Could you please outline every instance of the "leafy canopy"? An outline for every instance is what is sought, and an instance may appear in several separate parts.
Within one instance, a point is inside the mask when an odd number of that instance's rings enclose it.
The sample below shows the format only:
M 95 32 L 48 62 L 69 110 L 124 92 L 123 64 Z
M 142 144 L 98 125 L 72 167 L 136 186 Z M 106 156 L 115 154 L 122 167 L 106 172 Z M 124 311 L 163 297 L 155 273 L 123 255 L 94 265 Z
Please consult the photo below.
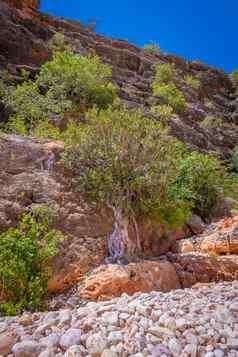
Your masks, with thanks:
M 115 88 L 111 83 L 112 70 L 110 66 L 105 64 L 102 64 L 98 56 L 83 56 L 75 54 L 71 52 L 56 52 L 52 60 L 44 64 L 41 69 L 39 77 L 37 81 L 38 85 L 46 87 L 53 98 L 66 99 L 70 101 L 73 110 L 77 110 L 91 107 L 95 105 L 100 109 L 105 109 L 114 102 L 116 96 L 115 92 Z
M 21 218 L 17 227 L 8 230 L 0 235 L 0 284 L 3 289 L 8 302 L 0 305 L 0 312 L 7 314 L 16 314 L 20 312 L 25 308 L 33 310 L 37 308 L 41 307 L 43 301 L 47 294 L 47 282 L 51 274 L 50 260 L 57 252 L 57 244 L 62 238 L 62 234 L 57 231 L 50 228 L 52 220 L 52 215 L 47 207 L 42 207 L 34 210 L 32 213 L 25 213 Z
M 26 81 L 16 86 L 10 86 L 7 92 L 2 89 L 3 86 L 0 83 L 0 96 L 3 96 L 3 102 L 14 110 L 15 114 L 11 116 L 9 121 L 5 127 L 6 132 L 7 131 L 23 134 L 31 133 L 40 122 L 45 122 L 48 117 L 52 114 L 58 116 L 66 112 L 77 111 L 82 111 L 95 105 L 99 109 L 106 108 L 113 103 L 116 97 L 115 87 L 110 83 L 111 77 L 111 66 L 102 64 L 97 56 L 84 57 L 70 52 L 56 52 L 52 60 L 43 65 L 36 82 Z
M 83 124 L 78 128 L 72 123 L 70 127 L 71 137 L 65 154 L 63 158 L 65 165 L 73 170 L 76 188 L 94 202 L 111 205 L 123 209 L 128 216 L 132 212 L 160 219 L 160 221 L 169 224 L 179 224 L 190 214 L 190 204 L 183 199 L 183 192 L 173 190 L 173 185 L 179 172 L 178 162 L 181 158 L 182 146 L 176 140 L 169 136 L 168 132 L 157 122 L 147 118 L 139 111 L 129 112 L 125 109 L 119 110 L 108 109 L 99 113 L 95 110 L 91 110 L 87 115 L 87 124 Z

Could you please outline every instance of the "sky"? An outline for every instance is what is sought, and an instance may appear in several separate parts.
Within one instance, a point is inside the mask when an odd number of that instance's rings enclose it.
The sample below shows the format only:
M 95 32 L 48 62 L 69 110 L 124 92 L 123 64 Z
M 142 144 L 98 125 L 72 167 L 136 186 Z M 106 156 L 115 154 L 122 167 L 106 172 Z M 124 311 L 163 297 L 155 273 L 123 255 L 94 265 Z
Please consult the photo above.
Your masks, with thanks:
M 190 60 L 199 60 L 216 67 L 221 68 L 229 73 L 238 68 L 238 0 L 124 0 L 66 0 L 41 0 L 41 10 L 47 13 L 65 17 L 69 19 L 74 19 L 79 20 L 85 24 L 88 24 L 90 20 L 97 20 L 96 32 L 118 39 L 124 39 L 140 47 L 150 43 L 155 43 L 160 46 L 162 51 L 168 53 L 172 53 Z

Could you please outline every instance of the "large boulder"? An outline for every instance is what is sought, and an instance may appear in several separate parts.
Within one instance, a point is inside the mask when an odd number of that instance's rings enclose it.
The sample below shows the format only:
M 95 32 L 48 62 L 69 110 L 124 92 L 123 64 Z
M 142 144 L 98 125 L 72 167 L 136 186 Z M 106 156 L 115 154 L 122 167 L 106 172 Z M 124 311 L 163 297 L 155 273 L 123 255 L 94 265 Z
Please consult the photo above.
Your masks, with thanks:
M 90 276 L 86 279 L 80 289 L 80 295 L 83 299 L 94 300 L 107 300 L 119 296 L 124 293 L 131 295 L 137 292 L 143 292 L 160 291 L 167 292 L 171 290 L 180 288 L 179 280 L 173 265 L 169 262 L 165 260 L 158 261 L 144 261 L 136 263 L 131 263 L 126 266 L 116 265 L 104 265 L 94 270 Z

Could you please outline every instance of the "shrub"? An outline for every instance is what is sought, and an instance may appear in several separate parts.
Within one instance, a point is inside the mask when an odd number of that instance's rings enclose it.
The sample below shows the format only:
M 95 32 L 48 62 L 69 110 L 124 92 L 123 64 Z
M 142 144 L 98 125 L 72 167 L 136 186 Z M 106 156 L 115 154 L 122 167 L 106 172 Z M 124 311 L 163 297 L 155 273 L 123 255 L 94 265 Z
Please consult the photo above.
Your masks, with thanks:
M 238 171 L 238 144 L 234 149 L 232 153 L 231 162 L 232 169 L 236 171 L 237 173 Z
M 193 202 L 196 213 L 205 218 L 210 216 L 211 210 L 217 203 L 222 196 L 223 196 L 226 184 L 227 171 L 223 163 L 214 156 L 205 155 L 197 152 L 193 152 L 190 154 L 186 155 L 180 163 L 181 172 L 177 179 L 178 188 L 187 191 L 187 198 Z
M 109 239 L 109 251 L 112 258 L 116 260 L 125 257 L 129 259 L 140 250 L 140 243 L 138 238 L 135 246 L 128 236 L 128 222 L 131 221 L 136 227 L 136 219 L 142 215 L 158 220 L 162 223 L 172 226 L 183 224 L 190 212 L 190 205 L 188 201 L 183 200 L 183 191 L 174 190 L 173 185 L 179 172 L 178 162 L 181 156 L 181 145 L 166 132 L 158 122 L 144 117 L 140 111 L 130 113 L 126 109 L 118 110 L 109 109 L 98 113 L 94 109 L 87 114 L 87 124 L 82 124 L 77 128 L 72 124 L 71 131 L 74 139 L 68 146 L 63 158 L 65 165 L 73 171 L 75 188 L 86 195 L 89 201 L 106 205 L 113 210 L 115 218 L 115 228 Z
M 159 64 L 155 66 L 155 75 L 154 82 L 156 85 L 161 84 L 166 84 L 170 83 L 173 79 L 173 67 L 169 64 Z
M 235 86 L 238 86 L 238 70 L 234 70 L 231 74 L 231 78 Z
M 47 87 L 49 92 L 54 99 L 67 99 L 71 104 L 71 111 L 84 110 L 85 108 L 89 108 L 95 105 L 100 109 L 105 109 L 113 103 L 116 97 L 115 88 L 110 82 L 111 81 L 112 71 L 110 65 L 102 64 L 98 56 L 83 56 L 71 53 L 72 52 L 57 52 L 52 60 L 43 65 L 37 82 L 39 86 Z
M 48 43 L 48 45 L 49 49 L 53 52 L 63 52 L 65 51 L 70 52 L 73 50 L 72 46 L 68 43 L 64 34 L 65 33 L 57 32 L 52 36 L 52 37 Z
M 62 239 L 62 235 L 57 231 L 50 228 L 52 217 L 47 207 L 42 207 L 34 210 L 32 213 L 25 213 L 21 218 L 17 227 L 8 230 L 0 235 L 0 283 L 5 295 L 7 302 L 0 305 L 0 312 L 6 314 L 16 314 L 22 311 L 24 308 L 32 310 L 40 308 L 47 294 L 47 282 L 51 274 L 50 260 L 57 252 L 57 243 Z
M 145 52 L 153 54 L 157 54 L 159 55 L 161 51 L 159 46 L 155 44 L 146 44 L 144 47 L 144 51 L 147 51 Z
M 194 76 L 188 75 L 184 78 L 186 84 L 196 90 L 199 90 L 201 86 L 201 83 L 199 79 L 192 77 Z
M 216 129 L 221 127 L 223 123 L 223 120 L 221 118 L 217 118 L 209 115 L 204 118 L 204 120 L 200 123 L 200 127 L 206 130 L 212 129 Z
M 184 111 L 187 106 L 186 100 L 182 92 L 176 86 L 173 81 L 173 67 L 168 64 L 164 64 L 160 65 L 156 65 L 155 69 L 156 71 L 154 80 L 152 84 L 152 88 L 154 96 L 160 96 L 165 102 L 167 104 L 172 107 L 175 111 L 180 112 Z
M 156 105 L 151 108 L 152 115 L 153 114 L 154 114 L 158 116 L 162 121 L 166 121 L 172 116 L 173 112 L 173 108 L 169 105 Z
M 42 120 L 37 124 L 32 132 L 32 135 L 38 137 L 49 138 L 55 140 L 62 140 L 62 135 L 59 129 L 48 121 L 49 120 Z
M 179 112 L 183 112 L 187 107 L 187 105 L 186 100 L 181 91 L 177 88 L 175 84 L 171 82 L 172 83 L 158 85 L 154 85 L 154 94 L 161 97 L 164 101 L 176 111 Z
M 44 64 L 38 77 L 36 82 L 27 81 L 19 85 L 10 87 L 6 94 L 0 85 L 0 96 L 3 92 L 3 102 L 14 110 L 15 114 L 10 119 L 5 127 L 5 131 L 16 133 L 25 135 L 34 131 L 42 134 L 43 125 L 46 131 L 46 121 L 50 114 L 60 115 L 63 113 L 71 111 L 79 111 L 92 106 L 96 105 L 99 109 L 106 108 L 114 102 L 116 98 L 115 87 L 110 83 L 111 75 L 111 67 L 100 62 L 99 58 L 95 56 L 85 57 L 71 53 L 63 52 L 57 52 L 52 60 Z M 41 133 L 39 132 L 39 125 L 41 128 Z M 38 126 L 38 130 L 36 131 L 36 126 Z

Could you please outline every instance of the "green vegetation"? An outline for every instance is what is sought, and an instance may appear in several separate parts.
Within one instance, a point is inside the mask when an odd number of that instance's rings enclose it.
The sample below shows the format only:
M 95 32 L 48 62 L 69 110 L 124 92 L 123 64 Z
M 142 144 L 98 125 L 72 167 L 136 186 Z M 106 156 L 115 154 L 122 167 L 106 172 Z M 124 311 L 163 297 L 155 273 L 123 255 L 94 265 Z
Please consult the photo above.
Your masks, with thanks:
M 28 213 L 23 214 L 17 227 L 8 230 L 0 235 L 0 284 L 7 302 L 0 305 L 0 312 L 7 315 L 14 315 L 19 313 L 25 308 L 32 310 L 41 307 L 47 294 L 47 282 L 51 274 L 50 260 L 57 252 L 57 244 L 62 238 L 62 234 L 57 231 L 50 228 L 52 221 L 52 215 L 47 207 L 42 207 L 34 210 L 32 213 Z
M 170 119 L 173 113 L 173 108 L 169 105 L 156 105 L 151 108 L 151 113 L 159 117 L 162 122 L 166 122 L 169 118 Z
M 199 90 L 201 86 L 201 84 L 200 80 L 190 75 L 186 75 L 184 79 L 186 84 L 190 87 L 191 87 L 196 90 Z
M 231 161 L 231 165 L 232 169 L 236 172 L 238 172 L 238 144 L 234 149 L 232 154 Z
M 204 218 L 209 217 L 212 209 L 219 201 L 226 191 L 227 181 L 229 177 L 228 173 L 223 163 L 215 156 L 211 156 L 196 152 L 192 152 L 183 159 L 180 164 L 181 171 L 177 181 L 177 190 L 186 190 L 187 194 L 187 199 L 192 200 L 195 212 Z
M 231 78 L 235 86 L 238 87 L 238 70 L 234 70 L 231 74 Z
M 204 119 L 200 124 L 201 128 L 208 130 L 217 129 L 221 127 L 223 123 L 223 120 L 221 118 L 217 118 L 209 115 L 204 118 Z
M 115 87 L 110 83 L 111 77 L 111 67 L 100 62 L 99 58 L 95 56 L 85 57 L 68 52 L 56 52 L 52 60 L 42 66 L 39 76 L 35 82 L 26 81 L 22 84 L 15 86 L 10 86 L 7 92 L 2 89 L 3 85 L 3 81 L 1 81 L 0 91 L 3 98 L 3 102 L 13 108 L 15 113 L 6 125 L 4 129 L 8 132 L 19 133 L 23 135 L 33 132 L 38 125 L 43 126 L 50 115 L 51 114 L 58 116 L 66 112 L 77 111 L 81 112 L 95 105 L 99 109 L 104 109 L 111 105 L 116 98 Z
M 156 44 L 147 44 L 144 46 L 144 50 L 148 53 L 153 54 L 158 54 L 158 56 L 161 52 L 160 47 Z
M 186 109 L 187 105 L 186 100 L 182 92 L 178 89 L 173 80 L 174 74 L 174 69 L 168 64 L 163 64 L 161 65 L 156 65 L 155 69 L 156 71 L 154 80 L 152 86 L 153 93 L 155 96 L 159 96 L 164 100 L 166 104 L 170 105 L 176 112 L 182 112 Z
M 56 32 L 52 37 L 48 43 L 48 45 L 49 49 L 53 52 L 63 52 L 67 51 L 68 52 L 72 52 L 73 50 L 72 46 L 68 43 L 67 44 L 66 38 L 64 34 L 60 32 Z

